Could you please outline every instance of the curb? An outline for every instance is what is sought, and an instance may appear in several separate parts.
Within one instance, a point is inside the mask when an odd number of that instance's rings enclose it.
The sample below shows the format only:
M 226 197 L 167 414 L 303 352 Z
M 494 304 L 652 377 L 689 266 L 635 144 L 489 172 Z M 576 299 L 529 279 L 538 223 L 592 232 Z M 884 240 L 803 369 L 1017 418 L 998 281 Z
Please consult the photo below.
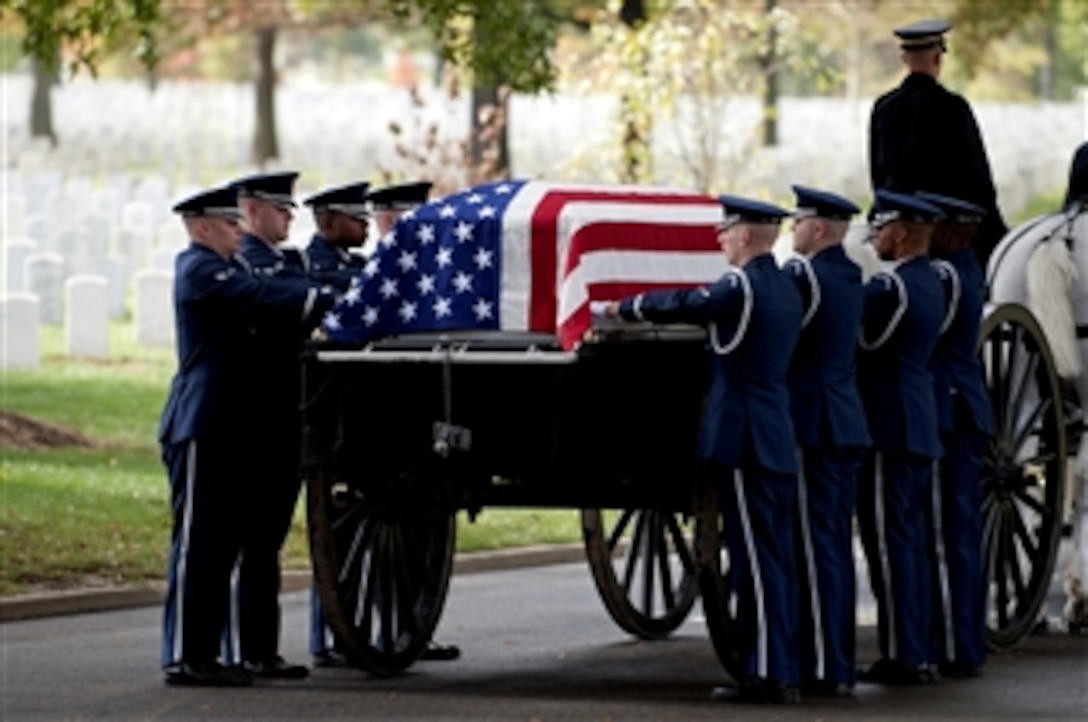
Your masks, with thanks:
M 14 621 L 160 605 L 166 588 L 165 582 L 159 581 L 145 584 L 119 587 L 87 588 L 33 593 L 0 598 L 0 623 Z M 545 545 L 493 551 L 458 554 L 454 557 L 453 575 L 470 574 L 576 562 L 586 559 L 583 544 L 560 545 Z M 281 593 L 297 592 L 310 588 L 312 573 L 308 570 L 284 570 L 281 579 Z

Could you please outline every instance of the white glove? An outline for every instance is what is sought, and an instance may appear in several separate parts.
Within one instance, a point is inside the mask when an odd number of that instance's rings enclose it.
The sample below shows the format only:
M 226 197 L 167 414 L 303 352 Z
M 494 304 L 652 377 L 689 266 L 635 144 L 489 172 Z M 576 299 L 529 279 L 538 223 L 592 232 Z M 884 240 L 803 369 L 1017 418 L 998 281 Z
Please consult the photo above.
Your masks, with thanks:
M 602 318 L 606 317 L 607 310 L 612 301 L 596 301 L 590 300 L 589 307 L 590 313 L 592 317 Z

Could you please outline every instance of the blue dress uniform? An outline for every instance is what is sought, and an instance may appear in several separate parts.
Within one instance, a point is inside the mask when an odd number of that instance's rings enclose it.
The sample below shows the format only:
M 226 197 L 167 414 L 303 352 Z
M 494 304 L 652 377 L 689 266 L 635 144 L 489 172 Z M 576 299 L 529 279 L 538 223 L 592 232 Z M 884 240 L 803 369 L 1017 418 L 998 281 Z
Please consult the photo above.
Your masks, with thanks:
M 194 242 L 176 258 L 175 292 L 178 366 L 161 419 L 159 438 L 170 481 L 173 513 L 172 539 L 164 613 L 161 663 L 170 675 L 189 675 L 179 669 L 206 669 L 216 666 L 221 634 L 228 612 L 227 597 L 231 571 L 244 541 L 241 520 L 247 517 L 255 480 L 245 472 L 245 455 L 240 452 L 241 433 L 248 413 L 241 391 L 244 387 L 247 329 L 256 311 L 287 319 L 327 309 L 334 299 L 305 284 L 271 282 L 253 277 L 233 258 L 227 260 L 210 248 Z M 234 188 L 208 190 L 173 207 L 181 215 L 237 217 Z M 221 678 L 197 680 L 188 677 L 187 683 L 229 684 Z
M 311 278 L 330 285 L 342 292 L 347 290 L 353 278 L 359 275 L 366 265 L 366 259 L 360 255 L 350 253 L 346 248 L 331 242 L 319 233 L 314 235 L 306 250 Z M 369 221 L 370 207 L 368 200 L 369 183 L 362 182 L 323 191 L 303 201 L 312 208 L 315 216 L 331 213 L 342 214 L 362 223 Z
M 784 268 L 797 284 L 805 311 L 802 331 L 790 365 L 789 382 L 792 415 L 800 454 L 798 564 L 802 580 L 800 641 L 803 690 L 829 694 L 855 685 L 855 573 L 852 524 L 858 472 L 869 437 L 862 403 L 857 389 L 855 357 L 862 310 L 862 282 L 860 269 L 846 254 L 839 242 L 810 256 L 790 259 Z M 860 209 L 844 197 L 795 185 L 797 222 L 812 216 L 846 222 Z
M 246 372 L 242 381 L 246 402 L 246 418 L 241 427 L 244 440 L 245 473 L 260 490 L 247 500 L 247 530 L 230 589 L 230 614 L 223 638 L 224 656 L 231 663 L 267 667 L 270 676 L 299 676 L 305 673 L 305 668 L 293 668 L 281 675 L 275 669 L 283 665 L 278 655 L 280 631 L 280 551 L 289 530 L 301 486 L 299 472 L 300 425 L 299 404 L 299 355 L 315 320 L 299 314 L 289 319 L 262 313 L 256 314 L 246 332 Z M 282 250 L 249 233 L 245 234 L 239 258 L 253 277 L 310 285 L 305 255 L 293 249 Z M 233 183 L 240 195 L 274 203 L 286 209 L 295 206 L 291 197 L 296 172 L 244 178 Z
M 919 255 L 899 261 L 894 268 L 875 274 L 865 286 L 858 382 L 874 447 L 864 463 L 859 485 L 857 512 L 863 546 L 869 565 L 871 586 L 877 602 L 880 660 L 861 677 L 865 681 L 919 683 L 933 680 L 931 657 L 932 612 L 931 578 L 926 531 L 926 510 L 930 502 L 932 464 L 942 453 L 938 433 L 933 379 L 929 367 L 946 310 L 942 287 L 927 256 Z M 941 216 L 939 209 L 920 200 L 897 193 L 877 191 L 876 224 L 898 219 L 931 223 Z
M 934 477 L 933 505 L 930 515 L 934 550 L 937 600 L 935 657 L 944 673 L 955 676 L 976 675 L 986 659 L 985 626 L 985 603 L 981 562 L 982 524 L 982 493 L 980 473 L 984 445 L 994 432 L 992 414 L 976 348 L 987 291 L 983 272 L 970 248 L 934 249 L 933 255 L 941 257 L 934 263 L 947 290 L 948 308 L 944 330 L 938 341 L 932 364 L 941 435 L 945 453 Z M 961 200 L 921 192 L 918 196 L 942 209 L 946 215 L 945 223 L 976 228 L 986 210 Z
M 797 460 L 794 447 L 786 376 L 801 321 L 801 302 L 791 280 L 781 271 L 770 253 L 754 257 L 744 267 L 727 271 L 717 282 L 705 288 L 647 293 L 623 301 L 618 308 L 623 319 L 690 323 L 707 326 L 711 372 L 698 441 L 698 455 L 715 473 L 726 529 L 734 587 L 739 593 L 738 621 L 746 678 L 741 685 L 795 687 L 799 683 L 796 644 L 797 615 L 791 527 L 781 522 L 792 517 L 796 501 Z M 721 198 L 727 219 L 777 223 L 787 212 L 763 203 L 725 196 Z

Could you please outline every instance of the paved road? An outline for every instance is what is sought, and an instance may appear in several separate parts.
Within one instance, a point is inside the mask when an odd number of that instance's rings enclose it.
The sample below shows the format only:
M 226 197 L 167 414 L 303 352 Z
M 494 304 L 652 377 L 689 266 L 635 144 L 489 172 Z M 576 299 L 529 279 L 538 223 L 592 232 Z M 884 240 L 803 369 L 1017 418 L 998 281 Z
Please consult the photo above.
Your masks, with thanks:
M 581 563 L 455 576 L 438 640 L 460 644 L 465 654 L 459 662 L 420 662 L 406 676 L 378 681 L 356 670 L 318 670 L 305 682 L 266 683 L 240 690 L 166 688 L 157 667 L 159 610 L 152 607 L 0 624 L 2 643 L 0 720 L 84 719 L 247 720 L 311 719 L 678 720 L 722 719 L 942 719 L 1088 719 L 1088 637 L 1036 636 L 1013 652 L 993 657 L 985 678 L 921 689 L 890 689 L 862 686 L 856 700 L 816 701 L 788 710 L 740 707 L 708 701 L 709 688 L 724 679 L 698 615 L 689 620 L 672 640 L 652 643 L 632 641 L 611 622 L 600 604 L 585 566 Z M 291 659 L 306 658 L 307 596 L 301 592 L 284 595 L 286 630 L 283 652 Z M 874 657 L 873 627 L 863 626 L 859 642 L 863 661 Z M 862 612 L 868 616 L 872 608 L 866 599 Z

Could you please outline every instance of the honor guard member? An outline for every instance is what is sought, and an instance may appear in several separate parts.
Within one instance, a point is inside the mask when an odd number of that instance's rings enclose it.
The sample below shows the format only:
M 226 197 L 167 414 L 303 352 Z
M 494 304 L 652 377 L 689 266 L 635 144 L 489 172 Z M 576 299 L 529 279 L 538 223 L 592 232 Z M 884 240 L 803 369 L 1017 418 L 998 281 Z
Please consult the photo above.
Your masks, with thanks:
M 995 434 L 989 398 L 976 348 L 987 291 L 984 274 L 969 245 L 985 214 L 985 209 L 965 201 L 921 192 L 917 196 L 941 209 L 946 217 L 936 225 L 930 252 L 946 292 L 947 311 L 931 365 L 934 377 L 939 426 L 944 452 L 933 478 L 933 501 L 930 514 L 937 605 L 935 619 L 936 658 L 942 675 L 954 677 L 978 677 L 986 658 L 984 581 L 981 564 L 982 526 L 982 491 L 980 473 L 985 444 Z
M 327 283 L 342 292 L 347 290 L 352 278 L 361 273 L 365 265 L 364 257 L 349 251 L 363 246 L 367 239 L 370 216 L 370 207 L 367 202 L 368 183 L 362 182 L 335 188 L 327 189 L 307 199 L 303 202 L 312 209 L 317 230 L 306 250 L 311 278 Z
M 244 426 L 247 474 L 260 481 L 261 492 L 250 498 L 247 511 L 248 529 L 231 590 L 229 625 L 224 634 L 225 659 L 251 667 L 260 677 L 303 678 L 309 673 L 306 666 L 286 663 L 279 654 L 280 622 L 280 551 L 288 533 L 301 487 L 299 471 L 300 424 L 299 411 L 299 356 L 314 324 L 300 316 L 287 320 L 259 313 L 250 327 L 247 376 L 248 414 Z M 295 250 L 287 251 L 278 247 L 287 237 L 294 207 L 293 187 L 298 174 L 292 171 L 242 178 L 231 183 L 238 191 L 244 234 L 240 257 L 255 277 L 310 282 L 304 255 Z
M 159 438 L 170 481 L 173 514 L 172 537 L 164 611 L 161 662 L 168 684 L 238 686 L 252 683 L 250 670 L 219 664 L 220 637 L 227 619 L 232 569 L 244 543 L 241 521 L 251 513 L 249 505 L 259 491 L 259 481 L 249 473 L 246 454 L 240 452 L 241 433 L 249 413 L 242 391 L 246 374 L 247 328 L 256 310 L 285 319 L 312 315 L 316 319 L 333 304 L 331 294 L 321 294 L 312 285 L 281 282 L 251 276 L 236 258 L 241 243 L 235 188 L 208 189 L 175 205 L 192 241 L 176 258 L 174 296 L 178 365 L 162 416 Z
M 952 26 L 947 20 L 923 20 L 894 30 L 901 47 L 901 60 L 909 73 L 901 85 L 877 99 L 872 110 L 869 131 L 871 187 L 910 194 L 924 190 L 970 201 L 985 208 L 988 215 L 973 242 L 983 268 L 992 250 L 1008 230 L 996 205 L 996 192 L 984 143 L 971 106 L 962 96 L 946 89 L 938 81 L 946 48 L 944 36 Z
M 378 240 L 383 239 L 391 230 L 395 222 L 402 214 L 427 202 L 429 194 L 433 184 L 425 181 L 420 181 L 388 186 L 370 191 L 368 195 L 378 232 Z
M 801 334 L 790 365 L 789 382 L 791 406 L 800 459 L 798 494 L 798 568 L 801 573 L 800 632 L 802 694 L 842 696 L 851 694 L 855 679 L 855 567 L 853 551 L 853 518 L 858 472 L 869 439 L 864 411 L 857 388 L 855 359 L 862 308 L 862 278 L 860 268 L 846 255 L 842 243 L 852 217 L 860 211 L 855 204 L 835 194 L 795 185 L 796 205 L 793 235 L 794 249 L 800 255 L 786 262 L 785 269 L 798 286 L 804 310 Z
M 930 503 L 932 464 L 942 454 L 938 435 L 933 377 L 928 368 L 946 312 L 942 287 L 928 256 L 934 224 L 943 215 L 938 208 L 922 200 L 889 191 L 877 191 L 872 224 L 877 228 L 875 242 L 878 256 L 894 265 L 874 275 L 865 286 L 858 366 L 858 383 L 874 448 L 866 455 L 859 481 L 857 512 L 861 537 L 870 572 L 870 582 L 877 604 L 880 659 L 858 676 L 863 681 L 891 684 L 918 684 L 939 681 L 931 655 L 932 615 L 931 577 L 926 529 L 926 510 Z
M 793 703 L 798 700 L 797 617 L 792 526 L 781 522 L 795 517 L 797 465 L 786 375 L 801 323 L 801 302 L 793 283 L 778 267 L 771 252 L 786 210 L 754 200 L 722 195 L 724 218 L 718 229 L 718 239 L 731 267 L 716 283 L 697 289 L 653 292 L 605 305 L 603 314 L 628 320 L 693 323 L 707 327 L 711 374 L 698 441 L 698 454 L 715 480 L 724 519 L 733 587 L 739 592 L 738 625 L 744 673 L 738 688 L 715 688 L 713 698 L 760 703 Z

